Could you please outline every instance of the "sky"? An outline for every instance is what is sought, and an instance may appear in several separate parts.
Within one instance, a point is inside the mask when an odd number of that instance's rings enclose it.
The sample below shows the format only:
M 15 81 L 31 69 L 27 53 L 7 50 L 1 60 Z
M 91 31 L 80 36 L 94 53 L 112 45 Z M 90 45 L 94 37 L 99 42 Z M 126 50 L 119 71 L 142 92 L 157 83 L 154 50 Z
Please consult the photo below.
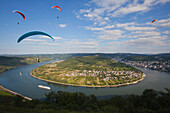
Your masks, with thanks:
M 0 54 L 46 54 L 69 53 L 132 53 L 149 54 L 166 53 L 170 53 L 170 0 L 0 0 L 0 46 Z M 27 38 L 23 40 L 19 43 L 17 43 L 18 38 L 22 35 L 31 31 L 42 31 L 52 36 L 55 40 L 54 42 L 48 37 L 40 35 L 32 36 Z M 20 14 L 16 13 L 12 13 L 13 10 L 19 10 L 25 15 L 26 19 L 24 20 Z M 62 10 L 61 12 L 55 8 L 51 9 L 52 6 L 59 6 Z M 155 19 L 159 20 L 153 23 L 151 22 Z M 21 24 L 16 24 L 19 22 Z

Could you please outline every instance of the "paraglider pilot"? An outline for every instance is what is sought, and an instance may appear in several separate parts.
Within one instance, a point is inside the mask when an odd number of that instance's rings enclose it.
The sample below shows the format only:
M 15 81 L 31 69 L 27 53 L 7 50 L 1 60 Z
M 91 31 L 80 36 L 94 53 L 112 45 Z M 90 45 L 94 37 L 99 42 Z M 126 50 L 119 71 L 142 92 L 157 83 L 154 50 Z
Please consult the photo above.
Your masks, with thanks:
M 37 58 L 36 61 L 39 62 L 40 62 L 39 58 Z

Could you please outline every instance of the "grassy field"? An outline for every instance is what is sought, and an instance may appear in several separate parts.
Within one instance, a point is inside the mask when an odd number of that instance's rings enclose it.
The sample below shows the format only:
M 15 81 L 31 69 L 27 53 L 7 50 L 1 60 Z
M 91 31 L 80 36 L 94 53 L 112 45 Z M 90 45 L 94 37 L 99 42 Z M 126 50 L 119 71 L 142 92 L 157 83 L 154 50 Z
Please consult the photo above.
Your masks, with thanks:
M 0 88 L 0 96 L 15 96 L 13 95 L 12 95 L 9 93 L 3 91 L 2 92 Z

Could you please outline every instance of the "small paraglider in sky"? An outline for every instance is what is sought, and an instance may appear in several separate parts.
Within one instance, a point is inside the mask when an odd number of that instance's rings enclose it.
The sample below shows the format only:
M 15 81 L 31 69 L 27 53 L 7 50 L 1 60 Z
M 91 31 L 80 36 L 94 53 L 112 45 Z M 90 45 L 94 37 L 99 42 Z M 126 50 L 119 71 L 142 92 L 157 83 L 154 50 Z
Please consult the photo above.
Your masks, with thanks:
M 153 26 L 155 27 L 159 27 L 159 23 L 157 22 L 160 22 L 156 19 L 155 18 L 152 22 Z
M 58 6 L 54 6 L 50 8 L 54 9 L 52 8 L 56 8 L 61 12 L 62 11 L 60 7 Z M 60 16 L 57 16 L 57 20 L 59 17 Z
M 152 22 L 152 23 L 159 20 L 156 19 L 155 18 Z
M 20 37 L 19 38 L 17 41 L 17 43 L 18 43 L 24 39 L 30 36 L 37 35 L 43 35 L 47 36 L 53 40 L 54 42 L 54 38 L 48 34 L 44 32 L 38 31 L 32 31 L 24 34 Z
M 15 12 L 19 14 L 23 17 L 24 21 L 25 19 L 25 15 L 19 11 L 18 10 L 14 10 L 14 11 L 11 12 L 13 13 Z M 18 22 L 17 24 L 19 25 L 21 23 Z
M 60 13 L 62 11 L 60 7 L 58 6 L 52 6 L 52 10 L 54 8 L 58 8 L 56 9 L 60 10 Z

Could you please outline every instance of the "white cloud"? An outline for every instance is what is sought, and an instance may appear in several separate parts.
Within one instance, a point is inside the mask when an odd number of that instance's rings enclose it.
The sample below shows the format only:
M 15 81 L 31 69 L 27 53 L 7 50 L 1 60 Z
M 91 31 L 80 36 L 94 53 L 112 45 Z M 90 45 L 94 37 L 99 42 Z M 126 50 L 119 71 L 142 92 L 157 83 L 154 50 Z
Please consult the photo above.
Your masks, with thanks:
M 82 16 L 92 21 L 96 21 L 100 22 L 104 20 L 101 16 L 102 15 L 99 15 L 104 13 L 103 10 L 104 9 L 94 9 L 94 11 L 91 11 L 91 9 L 85 10 L 86 9 L 82 9 L 81 11 L 80 9 L 80 14 L 84 15 Z
M 123 7 L 121 7 L 114 12 L 112 13 L 114 14 L 110 14 L 114 17 L 122 15 L 124 15 L 136 12 L 145 12 L 151 10 L 153 7 L 154 6 L 160 3 L 163 4 L 170 1 L 170 0 L 144 0 L 144 1 L 143 3 L 139 3 L 140 0 L 134 0 L 131 2 L 129 2 L 129 4 Z
M 154 24 L 150 21 L 151 22 L 147 22 L 144 24 L 148 25 L 152 25 Z
M 81 42 L 77 39 L 73 39 L 67 42 L 63 42 L 68 46 L 88 46 L 86 45 L 91 46 L 98 46 L 99 41 L 98 41 L 91 39 L 85 42 Z
M 97 7 L 93 9 L 92 8 L 88 9 L 81 9 L 79 12 L 79 16 L 76 17 L 81 18 L 81 16 L 86 17 L 90 20 L 95 21 L 100 20 L 98 21 L 109 20 L 108 16 L 107 18 L 103 17 L 104 16 L 106 15 L 111 17 L 115 17 L 124 15 L 136 12 L 144 12 L 148 11 L 153 8 L 153 6 L 157 5 L 158 4 L 163 4 L 169 2 L 170 0 L 143 0 L 142 2 L 139 0 L 91 0 L 88 5 L 89 6 L 94 5 L 94 3 Z
M 163 23 L 158 26 L 162 27 L 170 27 L 170 22 L 166 23 Z
M 40 43 L 43 45 L 52 46 L 57 46 L 61 44 L 57 43 Z
M 86 29 L 94 31 L 102 31 L 106 29 L 110 29 L 114 28 L 114 25 L 109 25 L 111 26 L 99 27 L 86 27 Z
M 110 44 L 113 45 L 121 45 L 125 43 L 125 41 L 122 42 L 118 41 L 115 41 L 107 43 L 110 45 Z
M 134 38 L 138 38 L 147 37 L 152 37 L 150 36 L 154 37 L 158 37 L 156 38 L 161 37 L 160 34 L 161 36 L 160 32 L 154 31 L 136 31 L 131 33 L 134 34 L 130 37 Z
M 155 4 L 161 3 L 164 4 L 167 2 L 169 2 L 170 0 L 157 0 L 157 2 Z
M 108 23 L 105 21 L 103 21 L 99 23 L 99 26 L 106 25 Z
M 25 39 L 22 41 L 26 40 L 25 41 L 38 42 L 42 42 L 46 40 L 36 39 Z
M 138 4 L 139 5 L 134 5 L 130 4 L 129 6 L 120 8 L 120 9 L 116 11 L 111 15 L 114 17 L 121 15 L 129 14 L 130 13 L 144 11 L 149 10 L 149 6 L 148 8 L 147 6 Z
M 54 36 L 52 37 L 56 40 L 60 40 L 64 38 L 60 37 L 54 37 Z
M 162 33 L 166 34 L 170 34 L 170 31 L 165 31 Z
M 170 40 L 166 41 L 166 40 L 160 38 L 156 38 L 148 37 L 149 38 L 144 38 L 132 39 L 119 42 L 121 41 L 117 41 L 107 43 L 110 44 L 124 46 L 127 48 L 134 47 L 136 48 L 141 47 L 145 47 L 149 49 L 149 48 L 153 46 L 154 47 L 168 46 L 170 44 L 167 42 L 170 42 Z
M 30 41 L 25 41 L 27 42 L 23 42 L 20 44 L 34 44 L 34 42 Z
M 157 46 L 163 46 L 167 45 L 166 41 L 163 41 L 159 39 L 151 38 L 137 38 L 139 39 L 130 40 L 126 42 L 130 45 L 137 46 L 154 46 L 152 45 Z
M 166 19 L 157 20 L 160 22 L 158 23 L 163 23 L 170 22 L 170 18 L 168 18 Z
M 108 9 L 110 9 L 110 7 L 113 7 L 112 10 L 117 8 L 121 6 L 122 5 L 128 1 L 126 0 L 91 0 L 91 2 L 95 3 L 97 6 L 102 7 Z
M 109 26 L 105 26 L 104 28 L 106 29 L 110 29 L 116 27 L 113 25 Z
M 86 29 L 94 31 L 101 31 L 105 29 L 103 28 L 99 28 L 95 27 L 97 28 L 91 27 L 86 27 Z
M 123 38 L 124 36 L 123 35 L 124 31 L 122 30 L 104 30 L 103 32 L 99 33 L 99 37 L 98 35 L 99 39 L 106 40 L 117 40 L 119 38 Z
M 89 2 L 88 6 L 90 6 L 90 4 L 94 3 L 96 4 L 98 8 L 91 9 L 93 8 L 87 9 L 82 9 L 78 12 L 80 13 L 75 13 L 77 18 L 81 19 L 85 19 L 85 18 L 89 20 L 98 22 L 100 25 L 104 25 L 105 24 L 109 21 L 110 21 L 109 17 L 104 17 L 102 16 L 106 13 L 108 13 L 114 10 L 122 5 L 128 1 L 126 0 L 91 0 L 91 2 Z
M 67 47 L 67 49 L 65 49 L 69 52 L 67 53 L 97 53 L 98 51 L 98 47 L 92 46 L 82 46 L 78 47 Z
M 64 39 L 62 37 L 58 37 L 52 36 L 55 40 L 59 40 Z M 49 37 L 47 36 L 40 36 L 40 38 L 44 38 L 49 39 Z
M 104 20 L 109 21 L 109 18 L 107 17 L 105 17 Z
M 63 28 L 66 27 L 66 24 L 59 24 L 59 27 Z
M 130 26 L 128 25 L 138 25 L 133 22 L 129 22 L 131 23 L 117 23 L 116 25 L 118 28 Z
M 163 27 L 170 27 L 170 18 L 165 19 L 158 20 L 159 22 L 158 21 L 158 26 Z
M 138 27 L 133 26 L 129 27 L 127 27 L 123 28 L 129 31 L 142 30 L 155 30 L 157 28 L 153 27 Z

